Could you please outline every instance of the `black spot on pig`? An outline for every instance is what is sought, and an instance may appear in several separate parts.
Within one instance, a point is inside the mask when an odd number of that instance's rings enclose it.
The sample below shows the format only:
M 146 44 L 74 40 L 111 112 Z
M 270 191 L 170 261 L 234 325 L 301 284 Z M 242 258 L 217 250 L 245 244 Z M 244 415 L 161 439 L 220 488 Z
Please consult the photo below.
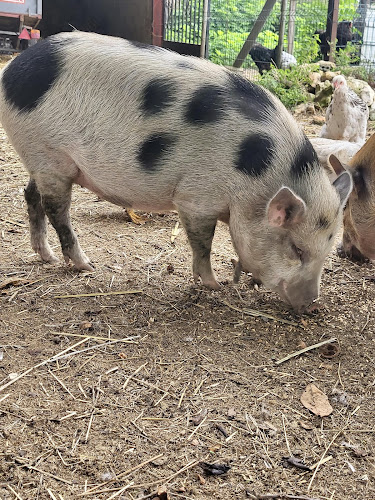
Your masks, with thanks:
M 175 90 L 174 85 L 166 80 L 160 79 L 154 79 L 148 83 L 144 90 L 143 94 L 142 105 L 142 109 L 146 115 L 153 115 L 163 111 L 166 107 L 171 105 L 175 96 Z
M 58 52 L 59 48 L 59 43 L 50 39 L 45 39 L 24 51 L 8 65 L 3 74 L 2 83 L 7 101 L 22 111 L 30 111 L 36 107 L 59 75 L 59 66 L 60 60 Z
M 291 166 L 291 171 L 292 175 L 296 177 L 307 174 L 314 169 L 321 168 L 317 155 L 310 141 L 305 137 L 304 140 L 296 154 Z
M 141 145 L 137 156 L 138 160 L 144 169 L 148 172 L 153 172 L 157 169 L 159 161 L 161 160 L 162 156 L 169 152 L 171 148 L 176 141 L 174 137 L 170 134 L 163 133 L 165 134 L 155 134 L 148 137 Z
M 158 46 L 142 43 L 137 41 L 129 40 L 128 42 L 135 47 L 139 49 L 151 51 L 157 51 L 166 50 Z
M 318 225 L 317 223 L 318 229 L 326 229 L 330 226 L 330 222 L 328 218 L 325 216 L 321 216 L 318 221 Z
M 190 124 L 199 125 L 217 122 L 224 116 L 224 110 L 227 100 L 225 96 L 225 90 L 219 86 L 211 85 L 207 85 L 200 88 L 194 93 L 192 98 L 188 103 L 186 107 L 185 118 Z
M 276 112 L 276 108 L 274 103 L 264 89 L 259 86 L 252 83 L 241 76 L 234 73 L 229 73 L 229 80 L 230 80 L 228 89 L 232 98 L 232 101 L 235 107 L 246 117 L 253 121 L 264 120 L 265 115 Z
M 187 61 L 181 60 L 183 61 L 178 61 L 176 65 L 178 68 L 183 69 L 196 70 L 197 68 L 196 66 L 189 61 Z
M 254 134 L 246 138 L 241 144 L 238 154 L 237 161 L 235 165 L 237 169 L 246 174 L 253 176 L 260 176 L 265 172 L 272 161 L 274 156 L 274 143 L 270 137 L 263 135 Z

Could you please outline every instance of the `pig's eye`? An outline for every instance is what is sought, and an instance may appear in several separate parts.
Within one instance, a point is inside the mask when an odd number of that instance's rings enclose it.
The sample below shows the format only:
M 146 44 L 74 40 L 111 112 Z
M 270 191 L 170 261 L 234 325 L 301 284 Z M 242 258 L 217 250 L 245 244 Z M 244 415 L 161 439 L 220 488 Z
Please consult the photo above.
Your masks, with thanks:
M 302 249 L 298 248 L 296 245 L 292 244 L 292 248 L 294 253 L 301 261 L 302 263 L 303 259 L 304 253 Z

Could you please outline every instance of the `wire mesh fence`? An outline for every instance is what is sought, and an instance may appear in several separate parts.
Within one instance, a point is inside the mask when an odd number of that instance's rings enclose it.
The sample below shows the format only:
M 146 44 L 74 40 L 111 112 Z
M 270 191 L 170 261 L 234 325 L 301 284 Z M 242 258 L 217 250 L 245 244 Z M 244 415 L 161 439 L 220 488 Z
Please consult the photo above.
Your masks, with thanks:
M 174 42 L 199 45 L 202 40 L 203 13 L 204 9 L 203 0 L 164 0 L 164 40 Z
M 279 39 L 282 0 L 276 0 L 273 7 L 265 9 L 265 0 L 164 0 L 164 40 L 199 46 L 202 42 L 202 32 L 204 24 L 204 4 L 206 3 L 208 16 L 207 23 L 207 55 L 215 63 L 232 66 L 256 21 L 263 25 L 256 39 L 257 43 L 274 52 Z M 283 50 L 293 55 L 298 63 L 311 62 L 327 57 L 330 49 L 330 33 L 326 32 L 329 0 L 287 0 L 285 29 L 283 37 Z M 348 57 L 352 64 L 360 64 L 375 70 L 375 1 L 371 0 L 339 0 L 336 48 L 339 50 L 349 46 Z M 253 60 L 249 55 L 244 59 L 243 67 L 257 69 Z

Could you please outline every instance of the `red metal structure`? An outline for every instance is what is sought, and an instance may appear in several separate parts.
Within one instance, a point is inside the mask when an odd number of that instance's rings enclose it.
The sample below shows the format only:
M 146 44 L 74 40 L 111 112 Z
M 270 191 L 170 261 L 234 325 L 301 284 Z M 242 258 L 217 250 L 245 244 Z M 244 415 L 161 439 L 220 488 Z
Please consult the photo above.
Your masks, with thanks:
M 19 36 L 24 28 L 29 32 L 37 27 L 42 17 L 42 0 L 0 0 L 0 51 L 5 52 L 11 52 L 17 50 L 20 45 L 20 41 Z M 24 49 L 28 44 L 28 40 L 25 33 L 21 39 Z M 32 38 L 30 34 L 30 39 Z

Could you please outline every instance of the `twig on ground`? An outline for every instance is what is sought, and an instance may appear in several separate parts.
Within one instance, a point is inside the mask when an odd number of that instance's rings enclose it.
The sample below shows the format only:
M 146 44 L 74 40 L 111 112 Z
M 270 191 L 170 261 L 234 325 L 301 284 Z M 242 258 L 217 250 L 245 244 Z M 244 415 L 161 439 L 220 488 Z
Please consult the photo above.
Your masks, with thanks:
M 54 358 L 55 358 L 64 354 L 70 350 L 78 346 L 83 343 L 88 339 L 85 338 L 70 346 L 59 353 L 35 365 L 19 375 L 15 378 L 0 387 L 0 392 L 2 391 L 31 372 L 32 371 L 54 360 Z
M 57 382 L 74 398 L 72 399 L 77 399 L 72 393 L 66 385 L 50 370 L 47 371 L 57 380 Z
M 288 451 L 290 457 L 294 456 L 293 455 L 291 451 L 287 436 L 285 422 L 285 417 L 283 413 L 282 415 L 282 420 L 284 432 L 285 438 L 286 443 Z
M 108 498 L 108 500 L 111 500 L 115 498 L 128 489 L 133 485 L 134 481 L 132 481 L 127 485 L 122 488 Z
M 145 367 L 148 363 L 149 362 L 145 362 L 142 366 L 141 364 L 131 375 L 130 374 L 124 383 L 122 389 L 125 390 L 131 379 Z
M 21 500 L 22 500 L 22 498 L 8 483 L 7 485 L 8 489 L 15 495 L 16 499 Z
M 336 342 L 337 340 L 336 338 L 332 338 L 321 342 L 307 347 L 291 354 L 282 359 L 275 362 L 276 365 L 280 365 L 282 363 L 300 355 L 311 350 L 318 348 L 326 344 Z
M 100 494 L 96 490 L 112 482 L 116 481 L 116 482 L 121 478 L 122 478 L 139 469 L 151 462 L 163 456 L 163 453 L 159 453 L 158 455 L 154 456 L 139 464 L 115 476 L 117 477 L 113 479 L 111 479 L 92 488 L 83 493 L 78 495 L 79 496 L 83 496 L 94 493 L 95 491 L 95 494 Z
M 304 328 L 300 324 L 281 318 L 276 317 L 272 315 L 258 310 L 252 309 L 241 309 L 237 307 L 232 305 L 223 299 L 222 302 L 223 303 L 228 307 L 233 310 L 240 312 L 243 314 L 249 315 L 255 317 L 261 317 L 283 323 L 283 324 L 287 324 L 301 328 Z
M 318 463 L 317 464 L 315 469 L 308 486 L 307 491 L 309 492 L 316 475 L 320 467 L 324 462 L 325 457 L 328 451 L 334 442 L 337 438 L 345 429 L 349 424 L 349 420 L 343 427 L 343 428 L 338 431 L 334 436 L 324 451 Z
M 207 414 L 203 419 L 187 438 L 187 441 L 190 441 L 193 436 L 202 426 L 205 422 L 207 418 Z
M 317 498 L 315 498 L 303 495 L 298 495 L 284 494 L 280 493 L 282 494 L 270 494 L 260 495 L 256 496 L 257 500 L 269 500 L 273 499 L 284 500 L 320 500 Z
M 30 465 L 22 461 L 18 458 L 15 461 L 17 464 L 28 469 L 34 470 L 41 473 L 42 474 L 51 477 L 56 480 L 62 482 L 66 484 L 72 485 L 73 483 L 63 478 L 61 478 L 53 474 Z
M 104 296 L 122 295 L 133 294 L 138 294 L 143 293 L 143 290 L 128 290 L 126 291 L 122 291 L 102 292 L 98 292 L 82 294 L 74 294 L 58 295 L 53 297 L 54 299 L 75 298 L 89 297 Z

